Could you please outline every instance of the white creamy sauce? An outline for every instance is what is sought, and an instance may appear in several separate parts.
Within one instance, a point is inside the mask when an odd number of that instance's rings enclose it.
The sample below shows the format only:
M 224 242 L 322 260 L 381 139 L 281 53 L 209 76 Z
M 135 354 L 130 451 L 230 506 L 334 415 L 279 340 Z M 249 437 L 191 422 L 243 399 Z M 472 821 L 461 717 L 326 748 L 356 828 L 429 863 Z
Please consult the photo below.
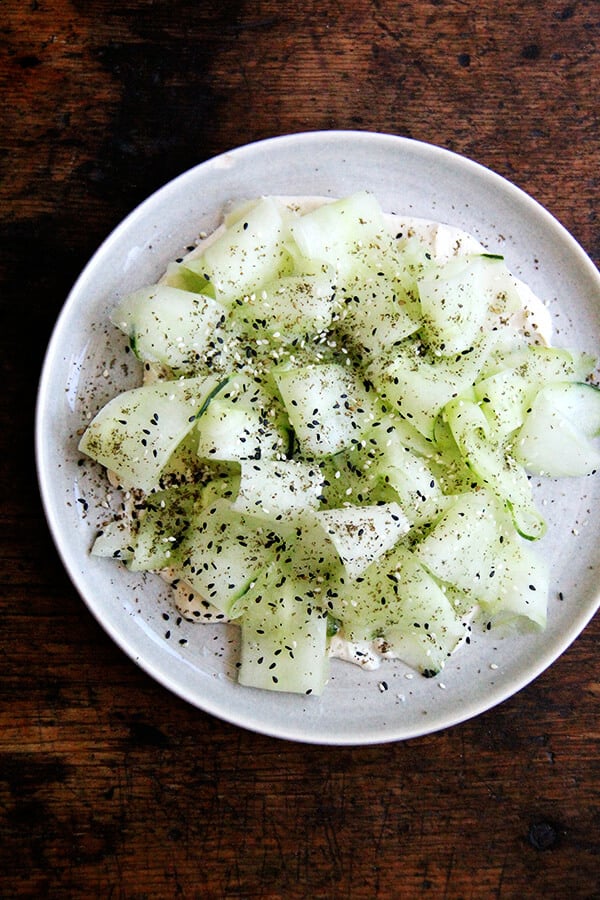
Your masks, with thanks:
M 426 244 L 434 260 L 441 264 L 457 256 L 490 252 L 473 236 L 457 227 L 420 218 L 388 213 L 385 218 L 391 234 L 417 238 Z M 187 621 L 208 624 L 224 623 L 228 621 L 224 614 L 201 597 L 185 581 L 178 579 L 174 571 L 166 569 L 158 573 L 172 588 L 175 607 Z M 512 316 L 510 321 L 515 328 L 525 333 L 535 332 L 538 342 L 550 346 L 552 334 L 552 324 L 550 315 L 544 304 L 525 283 L 513 276 L 516 290 L 522 301 L 522 311 Z M 329 655 L 369 670 L 376 670 L 384 659 L 398 658 L 382 640 L 351 642 L 335 635 L 330 640 Z M 277 199 L 292 210 L 304 213 L 332 200 L 319 197 L 282 197 Z M 225 222 L 209 235 L 200 237 L 196 247 L 184 257 L 184 261 L 199 257 L 213 241 L 222 234 L 226 227 L 227 215 Z M 151 366 L 145 370 L 144 377 L 145 382 L 158 378 L 157 371 Z M 243 207 L 238 207 L 233 212 L 237 217 Z M 467 627 L 471 615 L 464 619 Z M 465 626 L 465 637 L 469 631 Z

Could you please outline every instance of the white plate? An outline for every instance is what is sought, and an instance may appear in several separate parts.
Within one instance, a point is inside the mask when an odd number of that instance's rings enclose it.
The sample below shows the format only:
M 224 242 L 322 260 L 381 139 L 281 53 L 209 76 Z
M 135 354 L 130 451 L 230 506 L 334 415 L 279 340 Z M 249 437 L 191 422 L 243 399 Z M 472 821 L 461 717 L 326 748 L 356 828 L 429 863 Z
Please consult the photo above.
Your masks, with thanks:
M 491 250 L 504 253 L 510 266 L 552 309 L 557 343 L 598 353 L 600 275 L 578 244 L 550 214 L 508 181 L 473 162 L 445 150 L 408 139 L 374 133 L 333 131 L 289 135 L 245 146 L 207 161 L 172 181 L 137 208 L 100 247 L 77 281 L 60 315 L 48 349 L 39 389 L 36 441 L 39 478 L 49 524 L 66 569 L 91 611 L 127 654 L 169 690 L 211 714 L 254 731 L 303 742 L 343 745 L 376 743 L 413 737 L 459 723 L 503 701 L 537 676 L 570 645 L 598 608 L 599 562 L 596 527 L 600 506 L 600 478 L 570 480 L 538 488 L 550 526 L 541 548 L 551 561 L 552 583 L 546 632 L 518 637 L 490 633 L 477 638 L 450 660 L 440 679 L 413 678 L 403 664 L 388 662 L 373 673 L 333 660 L 330 681 L 321 699 L 262 692 L 239 687 L 235 680 L 235 628 L 178 624 L 165 585 L 156 576 L 139 576 L 110 561 L 90 557 L 89 549 L 102 514 L 97 508 L 106 495 L 106 482 L 92 464 L 79 465 L 78 435 L 88 416 L 117 391 L 135 383 L 135 371 L 121 336 L 106 325 L 108 312 L 121 295 L 158 278 L 169 261 L 181 254 L 202 230 L 209 231 L 218 224 L 225 203 L 262 194 L 343 196 L 361 188 L 375 192 L 385 210 L 444 221 L 472 232 Z

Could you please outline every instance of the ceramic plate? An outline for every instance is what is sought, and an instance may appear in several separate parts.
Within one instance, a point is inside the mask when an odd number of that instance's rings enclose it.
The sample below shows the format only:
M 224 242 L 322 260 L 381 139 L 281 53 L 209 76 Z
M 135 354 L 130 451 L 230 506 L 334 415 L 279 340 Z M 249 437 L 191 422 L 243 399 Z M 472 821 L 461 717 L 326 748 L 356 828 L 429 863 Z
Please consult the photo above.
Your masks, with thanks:
M 362 188 L 375 193 L 385 210 L 442 221 L 470 231 L 492 251 L 504 254 L 511 270 L 529 284 L 551 309 L 557 343 L 598 354 L 600 275 L 578 244 L 550 214 L 515 186 L 481 166 L 446 150 L 407 139 L 374 133 L 333 131 L 289 135 L 244 146 L 207 161 L 178 177 L 145 201 L 108 237 L 81 274 L 60 315 L 49 346 L 40 383 L 36 434 L 39 480 L 49 524 L 66 569 L 89 608 L 120 647 L 163 686 L 204 711 L 248 729 L 291 740 L 321 744 L 358 745 L 404 739 L 445 728 L 481 713 L 518 691 L 551 664 L 577 636 L 598 608 L 599 560 L 595 527 L 600 511 L 600 477 L 535 484 L 550 527 L 540 549 L 552 561 L 548 627 L 544 632 L 518 636 L 492 632 L 477 638 L 451 658 L 439 679 L 423 679 L 395 661 L 369 673 L 334 659 L 329 684 L 321 698 L 262 692 L 240 687 L 235 680 L 236 628 L 180 624 L 170 602 L 168 587 L 156 576 L 133 574 L 111 561 L 91 557 L 89 551 L 106 503 L 107 483 L 95 465 L 79 466 L 78 437 L 89 418 L 110 396 L 137 383 L 138 374 L 119 334 L 107 325 L 109 310 L 123 294 L 158 279 L 169 261 L 181 255 L 200 233 L 216 226 L 227 203 L 264 194 L 344 196 Z

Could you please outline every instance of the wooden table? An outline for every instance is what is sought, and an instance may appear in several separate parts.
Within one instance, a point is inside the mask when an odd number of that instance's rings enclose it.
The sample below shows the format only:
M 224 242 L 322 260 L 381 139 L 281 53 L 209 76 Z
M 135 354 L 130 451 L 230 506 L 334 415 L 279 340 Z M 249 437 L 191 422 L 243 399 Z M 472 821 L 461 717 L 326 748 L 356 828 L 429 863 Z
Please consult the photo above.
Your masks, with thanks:
M 43 352 L 67 291 L 95 247 L 137 202 L 175 175 L 218 152 L 263 137 L 308 129 L 357 128 L 410 136 L 464 153 L 515 181 L 556 215 L 596 261 L 600 260 L 600 234 L 596 217 L 600 152 L 598 121 L 599 7 L 594 0 L 435 0 L 280 3 L 176 0 L 4 0 L 0 5 L 2 102 L 0 207 L 3 269 L 1 492 L 3 582 L 0 835 L 1 897 L 404 898 L 589 898 L 600 895 L 599 620 L 595 621 L 552 668 L 502 706 L 450 730 L 403 743 L 342 749 L 296 745 L 242 731 L 204 714 L 168 694 L 121 653 L 94 621 L 65 575 L 45 524 L 38 497 L 32 449 L 33 408 Z

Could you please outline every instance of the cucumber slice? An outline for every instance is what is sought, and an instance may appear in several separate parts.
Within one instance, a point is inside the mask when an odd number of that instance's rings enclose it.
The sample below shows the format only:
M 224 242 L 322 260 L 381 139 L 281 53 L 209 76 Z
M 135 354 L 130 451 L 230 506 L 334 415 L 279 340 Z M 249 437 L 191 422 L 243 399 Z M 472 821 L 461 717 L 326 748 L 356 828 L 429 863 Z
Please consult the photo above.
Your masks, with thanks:
M 511 528 L 505 516 L 500 516 L 497 501 L 488 493 L 482 490 L 476 493 L 468 493 L 457 495 L 450 506 L 415 549 L 415 555 L 437 579 L 467 593 L 473 602 L 484 600 L 491 601 L 496 598 L 495 561 Z
M 396 576 L 401 583 L 400 592 L 402 598 L 401 616 L 397 622 L 387 627 L 382 640 L 387 654 L 397 656 L 408 665 L 427 677 L 433 677 L 443 669 L 448 659 L 468 635 L 468 624 L 451 604 L 445 592 L 416 560 L 406 556 L 396 570 Z
M 129 489 L 138 488 L 146 493 L 159 485 L 161 473 L 172 453 L 192 428 L 207 399 L 221 382 L 215 375 L 151 383 L 124 392 L 109 401 L 96 415 L 84 433 L 78 449 L 115 473 L 122 487 Z
M 128 567 L 133 571 L 156 570 L 175 565 L 181 561 L 182 546 L 197 506 L 203 501 L 202 488 L 187 485 L 156 492 L 147 498 L 139 521 L 134 543 L 134 553 Z
M 131 347 L 139 359 L 162 363 L 177 373 L 190 373 L 208 368 L 213 357 L 220 353 L 220 345 L 216 340 L 216 333 L 225 323 L 225 308 L 210 297 L 161 284 L 141 289 L 127 296 L 111 314 L 111 321 L 129 336 Z
M 373 403 L 362 380 L 346 367 L 337 363 L 304 366 L 300 368 L 278 368 L 273 374 L 303 454 L 310 457 L 320 457 L 337 453 L 358 440 L 375 417 Z
M 600 453 L 588 437 L 597 434 L 600 421 L 600 391 L 588 385 L 572 384 L 559 384 L 542 388 L 537 394 L 521 428 L 514 439 L 514 456 L 529 472 L 552 477 L 593 475 L 600 467 Z
M 374 503 L 382 499 L 376 479 L 368 477 L 358 468 L 351 458 L 352 454 L 346 452 L 342 452 L 329 457 L 319 460 L 318 464 L 323 476 L 322 503 L 322 508 L 338 508 L 350 503 L 356 506 L 362 506 Z
M 498 438 L 505 438 L 521 426 L 531 393 L 538 388 L 533 386 L 518 372 L 514 368 L 504 369 L 478 381 L 474 386 L 474 397 L 481 405 L 482 410 Z
M 162 488 L 174 487 L 179 485 L 203 482 L 210 477 L 215 477 L 226 470 L 225 465 L 220 471 L 215 467 L 209 466 L 203 461 L 199 459 L 196 452 L 197 440 L 195 429 L 191 430 L 177 446 L 169 458 L 161 473 L 160 482 Z M 208 397 L 204 404 L 210 402 Z
M 290 226 L 291 233 L 302 257 L 308 260 L 317 261 L 332 267 L 339 282 L 351 273 L 363 251 L 374 247 L 389 246 L 390 238 L 380 206 L 374 196 L 366 192 L 358 192 L 348 197 L 325 204 L 294 220 Z
M 578 427 L 586 437 L 591 438 L 600 436 L 600 389 L 595 385 L 587 383 L 570 382 L 572 383 L 547 385 L 544 389 L 545 395 L 558 412 Z
M 494 626 L 507 625 L 523 627 L 545 628 L 547 619 L 547 602 L 549 586 L 549 576 L 547 564 L 526 544 L 510 533 L 505 533 L 504 540 L 495 557 L 494 568 L 497 580 L 495 597 L 488 589 L 487 597 L 479 597 L 484 617 Z
M 323 598 L 328 589 L 337 590 L 348 578 L 335 545 L 324 533 L 322 521 L 318 517 L 316 510 L 307 509 L 291 522 L 291 527 L 286 527 L 287 523 L 277 524 L 277 530 L 282 532 L 285 538 L 285 546 L 287 551 L 286 564 L 292 565 L 298 577 L 310 582 L 315 596 L 320 597 L 324 606 L 326 602 Z
M 417 331 L 422 325 L 421 312 L 415 280 L 407 270 L 407 264 L 391 248 L 374 261 L 370 257 L 368 264 L 361 263 L 356 265 L 351 275 L 340 286 L 339 293 L 344 302 L 340 317 L 341 329 L 348 339 L 358 347 L 360 351 L 374 354 L 382 353 Z
M 208 406 L 197 425 L 197 455 L 206 459 L 231 461 L 262 458 L 283 459 L 288 455 L 292 438 L 288 419 L 284 407 L 270 384 L 244 373 L 229 377 L 226 386 Z
M 416 455 L 428 459 L 433 458 L 436 449 L 432 440 L 423 436 L 408 419 L 403 418 L 400 414 L 391 412 L 380 415 L 363 437 L 368 453 L 372 451 L 378 456 L 384 455 L 391 464 L 395 464 L 405 451 L 407 449 Z
M 546 522 L 536 507 L 530 483 L 524 470 L 507 450 L 490 436 L 490 426 L 481 408 L 472 399 L 458 398 L 446 404 L 443 415 L 449 426 L 457 446 L 467 465 L 479 482 L 493 492 L 510 509 L 517 532 L 531 541 L 541 538 L 546 531 Z
M 348 577 L 353 580 L 362 574 L 368 566 L 393 546 L 404 535 L 410 530 L 410 523 L 397 503 L 393 502 L 374 506 L 360 507 L 349 506 L 342 508 L 318 511 L 316 516 L 329 540 L 333 543 L 344 565 Z
M 527 344 L 519 348 L 506 350 L 500 349 L 490 354 L 482 373 L 483 377 L 507 369 L 515 369 L 528 385 L 539 386 L 553 382 L 584 382 L 596 364 L 594 358 L 585 352 L 572 351 L 561 348 Z
M 189 270 L 202 276 L 212 284 L 216 299 L 228 307 L 235 300 L 260 289 L 264 284 L 285 273 L 290 267 L 290 258 L 285 246 L 287 227 L 278 204 L 271 198 L 264 198 L 248 209 L 242 217 L 230 224 L 216 240 L 210 243 L 201 256 L 188 260 L 186 265 Z
M 409 665 L 429 675 L 436 674 L 466 633 L 463 621 L 450 604 L 444 592 L 407 546 L 399 544 L 369 567 L 359 581 L 353 583 L 350 591 L 341 592 L 333 604 L 332 614 L 341 618 L 343 635 L 351 642 L 378 639 L 390 655 L 397 655 Z
M 450 399 L 468 390 L 476 379 L 492 346 L 485 340 L 467 351 L 452 358 L 439 358 L 424 352 L 420 342 L 411 341 L 399 348 L 395 358 L 381 366 L 379 361 L 374 362 L 367 368 L 367 374 L 383 401 L 389 403 L 394 410 L 410 420 L 411 424 L 428 440 L 432 440 L 435 419 L 439 412 Z
M 160 283 L 168 286 L 195 293 L 206 295 L 214 298 L 214 289 L 209 280 L 203 275 L 193 271 L 189 268 L 185 261 L 173 262 L 169 264 Z
M 239 476 L 234 474 L 214 477 L 205 484 L 195 483 L 179 485 L 151 493 L 145 500 L 138 519 L 136 532 L 130 543 L 133 554 L 128 567 L 134 571 L 158 570 L 181 565 L 188 531 L 202 509 L 218 500 L 228 500 L 238 492 Z
M 439 479 L 432 467 L 423 460 L 407 451 L 397 465 L 381 467 L 379 471 L 384 483 L 392 488 L 397 496 L 401 507 L 411 525 L 423 525 L 437 518 L 447 504 Z
M 565 384 L 582 381 L 592 366 L 591 358 L 586 354 L 577 354 L 557 348 L 528 346 L 508 353 L 501 352 L 493 355 L 488 372 L 474 384 L 475 395 L 498 436 L 505 437 L 522 425 L 526 414 L 540 388 L 554 382 Z M 557 395 L 556 402 L 560 402 Z
M 445 501 L 438 475 L 433 466 L 427 459 L 413 451 L 405 442 L 406 434 L 403 428 L 397 429 L 393 418 L 385 416 L 368 430 L 360 444 L 349 452 L 349 458 L 353 466 L 370 485 L 373 492 L 378 483 L 390 488 L 411 525 L 422 524 L 437 517 Z M 434 455 L 430 444 L 423 442 L 420 448 L 427 451 L 429 458 Z
M 241 621 L 241 647 L 238 680 L 242 685 L 265 689 L 305 694 L 320 695 L 328 679 L 329 663 L 327 648 L 327 632 L 328 616 L 314 602 L 313 596 L 305 581 L 298 579 L 290 568 L 283 566 L 273 566 L 260 577 L 244 598 L 244 611 Z
M 128 562 L 133 556 L 135 539 L 132 532 L 132 525 L 125 519 L 117 519 L 107 522 L 98 533 L 91 548 L 91 554 L 98 557 L 116 559 Z
M 219 500 L 229 501 L 232 505 L 238 495 L 241 478 L 240 468 L 237 463 L 225 466 L 222 470 L 212 473 L 211 477 L 202 484 L 201 503 L 204 508 Z
M 448 586 L 450 599 L 455 598 L 464 611 L 465 597 L 480 605 L 489 621 L 496 623 L 523 620 L 541 628 L 545 624 L 548 589 L 548 573 L 545 563 L 533 553 L 529 546 L 517 537 L 506 514 L 489 493 L 482 492 L 459 495 L 430 532 L 415 549 L 415 554 L 421 562 L 439 581 Z
M 477 475 L 469 466 L 465 457 L 459 448 L 442 410 L 436 419 L 434 425 L 434 444 L 436 451 L 435 457 L 430 464 L 437 476 L 443 494 L 447 497 L 453 497 L 454 495 L 481 489 L 481 482 Z
M 181 550 L 182 563 L 175 567 L 178 574 L 202 597 L 230 618 L 239 613 L 233 607 L 260 572 L 274 559 L 279 541 L 279 537 L 265 527 L 261 521 L 233 510 L 230 502 L 224 499 L 217 499 L 194 517 L 188 529 Z
M 335 289 L 331 278 L 326 271 L 286 275 L 266 284 L 259 290 L 237 300 L 233 308 L 233 318 L 248 330 L 253 339 L 267 335 L 272 342 L 290 343 L 299 337 L 314 335 L 328 328 L 331 324 L 335 309 Z
M 442 265 L 426 269 L 418 279 L 418 291 L 425 324 L 424 332 L 425 340 L 431 348 L 445 355 L 460 353 L 472 346 L 480 337 L 492 309 L 495 323 L 500 315 L 505 315 L 519 308 L 518 298 L 511 291 L 514 287 L 502 258 L 480 255 L 455 257 Z
M 232 508 L 237 511 L 271 519 L 274 523 L 289 519 L 319 505 L 324 477 L 318 466 L 301 461 L 291 460 L 282 461 L 276 460 L 242 460 L 241 465 L 241 476 L 238 493 Z

